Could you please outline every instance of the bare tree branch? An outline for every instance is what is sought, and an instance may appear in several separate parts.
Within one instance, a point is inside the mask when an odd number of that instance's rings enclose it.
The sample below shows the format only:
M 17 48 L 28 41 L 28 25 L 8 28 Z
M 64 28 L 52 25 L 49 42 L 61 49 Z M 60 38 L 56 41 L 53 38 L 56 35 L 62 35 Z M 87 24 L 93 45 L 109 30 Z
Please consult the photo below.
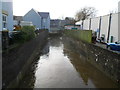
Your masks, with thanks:
M 75 17 L 76 21 L 84 20 L 88 18 L 95 17 L 96 13 L 96 9 L 93 7 L 85 7 L 83 8 L 76 13 Z

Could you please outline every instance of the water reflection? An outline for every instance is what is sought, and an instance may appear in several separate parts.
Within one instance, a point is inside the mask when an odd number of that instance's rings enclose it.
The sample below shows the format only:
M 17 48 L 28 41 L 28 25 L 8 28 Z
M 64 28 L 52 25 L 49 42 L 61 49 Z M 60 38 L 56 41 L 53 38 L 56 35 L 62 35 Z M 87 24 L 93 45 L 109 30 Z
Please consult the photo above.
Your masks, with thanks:
M 64 54 L 68 56 L 71 62 L 74 66 L 77 72 L 79 73 L 80 77 L 82 77 L 83 81 L 84 81 L 85 85 L 89 85 L 89 83 L 90 85 L 89 80 L 91 80 L 93 84 L 94 84 L 96 88 L 117 88 L 117 85 L 114 83 L 109 79 L 102 73 L 86 61 L 84 56 L 83 56 L 76 52 L 76 50 L 71 47 L 76 47 L 72 45 L 72 46 L 68 43 L 71 42 L 66 40 L 66 38 L 63 43 L 64 43 Z
M 61 43 L 62 37 L 61 37 L 53 36 L 55 37 L 50 37 L 49 39 L 49 43 L 51 47 L 60 47 L 61 45 Z
M 81 54 L 77 53 L 74 45 L 69 42 L 71 41 L 64 39 L 66 38 L 58 37 L 52 37 L 48 39 L 50 40 L 49 41 L 44 48 L 41 55 L 39 57 L 32 65 L 32 68 L 28 72 L 26 76 L 23 81 L 25 82 L 23 83 L 21 83 L 20 87 L 24 87 L 41 88 L 109 88 L 113 88 L 117 86 L 109 79 L 105 76 L 99 71 L 87 62 L 83 56 Z

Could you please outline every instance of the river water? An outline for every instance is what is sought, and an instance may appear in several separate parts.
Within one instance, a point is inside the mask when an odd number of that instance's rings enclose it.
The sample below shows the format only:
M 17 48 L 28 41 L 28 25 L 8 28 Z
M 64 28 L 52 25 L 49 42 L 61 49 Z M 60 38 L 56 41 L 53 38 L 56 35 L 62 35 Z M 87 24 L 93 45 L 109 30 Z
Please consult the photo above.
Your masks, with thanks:
M 102 73 L 97 69 L 86 61 L 84 57 L 84 60 L 81 55 L 73 50 L 71 44 L 65 39 L 62 38 L 64 37 L 53 37 L 49 38 L 47 43 L 42 51 L 42 53 L 38 58 L 31 66 L 31 67 L 24 78 L 19 86 L 21 88 L 114 88 L 118 86 L 114 83 Z

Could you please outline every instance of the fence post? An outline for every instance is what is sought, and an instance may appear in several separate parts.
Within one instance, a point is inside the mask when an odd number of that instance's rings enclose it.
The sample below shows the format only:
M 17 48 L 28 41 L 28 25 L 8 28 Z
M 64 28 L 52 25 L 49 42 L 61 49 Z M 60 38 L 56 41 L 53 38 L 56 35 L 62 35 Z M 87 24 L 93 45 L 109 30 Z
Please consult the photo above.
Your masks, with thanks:
M 91 17 L 90 19 L 89 26 L 89 31 L 91 28 Z
M 98 37 L 100 40 L 100 35 L 101 31 L 100 33 L 101 29 L 101 21 L 102 19 L 100 15 L 99 26 L 99 32 Z
M 107 43 L 109 43 L 110 32 L 111 24 L 112 13 L 110 13 L 109 19 L 108 32 Z
M 84 20 L 82 20 L 82 29 L 83 31 Z

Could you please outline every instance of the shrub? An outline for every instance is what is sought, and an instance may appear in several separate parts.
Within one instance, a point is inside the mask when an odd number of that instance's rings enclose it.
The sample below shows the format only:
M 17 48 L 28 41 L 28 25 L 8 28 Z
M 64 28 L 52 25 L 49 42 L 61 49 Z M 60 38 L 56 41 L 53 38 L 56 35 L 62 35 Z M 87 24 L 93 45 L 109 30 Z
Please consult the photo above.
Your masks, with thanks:
M 25 42 L 30 40 L 34 38 L 35 37 L 35 33 L 34 30 L 35 32 L 35 27 L 31 26 L 23 26 L 20 31 L 16 32 L 18 33 L 13 33 L 12 36 L 11 36 L 14 42 L 21 42 L 19 43 L 24 42 Z

